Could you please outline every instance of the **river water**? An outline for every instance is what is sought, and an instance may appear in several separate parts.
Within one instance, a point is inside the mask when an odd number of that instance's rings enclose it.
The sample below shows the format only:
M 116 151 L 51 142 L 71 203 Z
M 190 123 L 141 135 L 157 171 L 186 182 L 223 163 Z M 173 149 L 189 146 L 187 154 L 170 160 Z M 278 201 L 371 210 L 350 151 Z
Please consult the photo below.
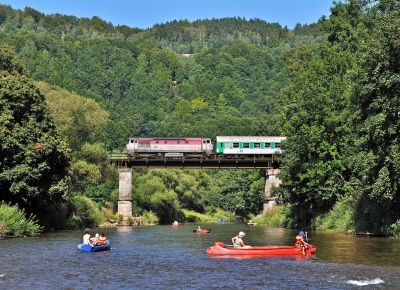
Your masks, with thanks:
M 0 280 L 0 289 L 169 289 L 400 289 L 400 240 L 380 237 L 356 236 L 348 236 L 343 233 L 327 233 L 315 231 L 308 231 L 307 235 L 309 242 L 317 247 L 317 251 L 310 257 L 296 256 L 270 256 L 258 258 L 238 257 L 218 257 L 208 256 L 205 250 L 217 240 L 231 245 L 231 238 L 241 231 L 246 233 L 244 240 L 246 244 L 255 246 L 268 245 L 293 245 L 297 231 L 288 229 L 273 228 L 236 223 L 218 223 L 192 224 L 188 223 L 176 228 L 169 226 L 158 226 L 99 228 L 91 229 L 91 233 L 104 232 L 111 243 L 112 249 L 106 252 L 82 253 L 77 250 L 77 244 L 82 242 L 83 230 L 44 233 L 38 237 L 0 240 L 1 257 Z M 210 234 L 198 235 L 192 232 L 199 224 L 204 229 L 211 229 Z

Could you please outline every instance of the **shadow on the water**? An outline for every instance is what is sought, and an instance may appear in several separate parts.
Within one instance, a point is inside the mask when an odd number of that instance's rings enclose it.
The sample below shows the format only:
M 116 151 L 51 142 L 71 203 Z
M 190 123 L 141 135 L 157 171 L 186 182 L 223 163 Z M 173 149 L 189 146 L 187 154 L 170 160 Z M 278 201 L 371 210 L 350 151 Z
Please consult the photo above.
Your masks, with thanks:
M 291 261 L 302 262 L 315 259 L 316 255 L 312 254 L 310 255 L 267 255 L 269 256 L 261 255 L 209 255 L 210 260 L 211 259 L 231 259 L 242 260 L 255 259 L 279 261 L 279 260 L 284 261 Z

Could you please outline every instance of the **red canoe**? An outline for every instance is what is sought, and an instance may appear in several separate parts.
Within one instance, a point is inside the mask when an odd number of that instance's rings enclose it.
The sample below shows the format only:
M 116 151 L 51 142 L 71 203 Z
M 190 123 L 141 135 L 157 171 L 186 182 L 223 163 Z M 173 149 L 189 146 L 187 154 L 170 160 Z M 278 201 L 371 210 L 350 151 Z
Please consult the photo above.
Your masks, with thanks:
M 194 233 L 199 234 L 206 234 L 210 233 L 211 229 L 205 229 L 200 231 L 194 230 L 193 231 Z
M 206 251 L 208 255 L 255 255 L 259 256 L 272 255 L 302 255 L 302 249 L 294 246 L 254 246 L 250 248 L 242 248 L 226 247 L 225 243 L 219 242 L 215 242 L 213 246 L 209 247 Z M 308 249 L 306 250 L 306 254 L 310 254 L 316 251 L 316 247 L 314 245 L 308 244 Z

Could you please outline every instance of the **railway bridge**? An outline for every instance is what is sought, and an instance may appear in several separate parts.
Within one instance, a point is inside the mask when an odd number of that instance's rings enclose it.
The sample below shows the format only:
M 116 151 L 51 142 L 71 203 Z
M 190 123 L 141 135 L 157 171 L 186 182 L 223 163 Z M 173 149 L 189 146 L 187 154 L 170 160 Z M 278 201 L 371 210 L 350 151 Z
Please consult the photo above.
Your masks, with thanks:
M 110 163 L 115 165 L 119 171 L 119 188 L 118 213 L 125 218 L 132 216 L 132 170 L 140 168 L 164 168 L 185 169 L 189 168 L 194 169 L 266 169 L 265 198 L 263 208 L 264 213 L 273 207 L 275 203 L 275 198 L 270 196 L 270 189 L 274 186 L 279 186 L 280 182 L 276 175 L 280 172 L 281 164 L 279 160 L 274 160 L 273 156 L 264 159 L 254 158 L 250 158 L 214 159 L 177 159 L 173 158 L 157 159 L 130 159 L 124 154 L 110 154 L 109 159 Z

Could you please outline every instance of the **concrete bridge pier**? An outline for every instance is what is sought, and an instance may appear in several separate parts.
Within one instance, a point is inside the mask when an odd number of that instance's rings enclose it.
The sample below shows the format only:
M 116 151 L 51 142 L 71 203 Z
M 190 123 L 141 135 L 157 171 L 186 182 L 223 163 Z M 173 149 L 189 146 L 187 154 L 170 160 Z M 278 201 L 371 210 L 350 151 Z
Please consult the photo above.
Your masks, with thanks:
M 264 215 L 267 211 L 272 209 L 275 204 L 275 197 L 271 197 L 270 192 L 271 188 L 273 187 L 277 187 L 281 184 L 281 180 L 278 179 L 276 175 L 280 172 L 280 169 L 267 169 L 266 172 L 265 194 L 265 199 L 263 205 L 263 213 Z
M 132 169 L 128 168 L 120 168 L 118 169 L 119 173 L 119 187 L 118 210 L 118 214 L 123 216 L 124 217 L 123 221 L 123 225 L 125 223 L 128 217 L 132 217 Z

